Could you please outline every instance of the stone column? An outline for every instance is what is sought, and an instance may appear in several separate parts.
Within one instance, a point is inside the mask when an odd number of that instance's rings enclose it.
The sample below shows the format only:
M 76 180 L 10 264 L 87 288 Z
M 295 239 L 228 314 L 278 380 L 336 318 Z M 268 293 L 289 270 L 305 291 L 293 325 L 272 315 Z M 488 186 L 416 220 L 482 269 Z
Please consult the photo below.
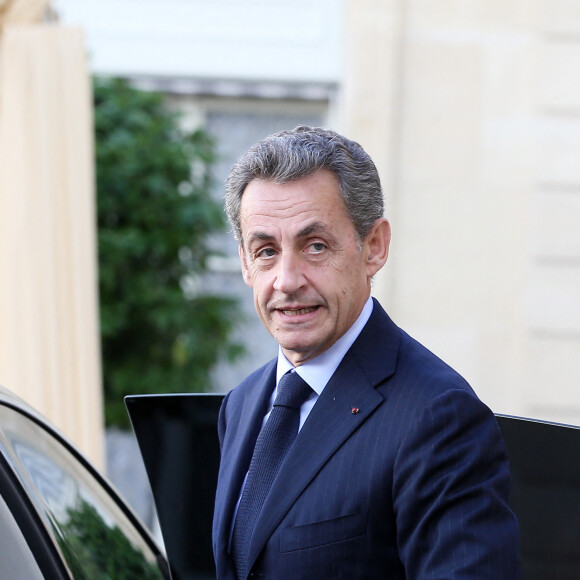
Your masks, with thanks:
M 96 220 L 94 190 L 92 108 L 92 95 L 82 32 L 53 25 L 10 23 L 3 28 L 0 48 L 0 384 L 15 392 L 49 418 L 98 465 L 103 465 L 102 400 L 100 369 L 97 281 Z

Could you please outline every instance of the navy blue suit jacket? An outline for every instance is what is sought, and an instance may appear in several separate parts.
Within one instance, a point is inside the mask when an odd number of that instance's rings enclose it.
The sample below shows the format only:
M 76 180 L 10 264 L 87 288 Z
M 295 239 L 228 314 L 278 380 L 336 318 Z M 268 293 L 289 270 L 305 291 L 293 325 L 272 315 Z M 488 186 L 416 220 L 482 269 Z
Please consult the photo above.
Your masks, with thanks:
M 266 500 L 251 541 L 249 557 L 250 576 L 275 580 L 320 579 L 472 579 L 515 580 L 520 577 L 518 524 L 508 505 L 509 471 L 504 447 L 494 415 L 482 404 L 463 378 L 397 327 L 375 300 L 372 316 L 340 365 L 316 403 L 285 460 Z M 214 516 L 213 539 L 218 578 L 223 580 L 236 578 L 228 550 L 232 519 L 254 446 L 275 382 L 276 363 L 275 359 L 251 375 L 226 396 L 220 413 L 219 432 L 222 453 Z

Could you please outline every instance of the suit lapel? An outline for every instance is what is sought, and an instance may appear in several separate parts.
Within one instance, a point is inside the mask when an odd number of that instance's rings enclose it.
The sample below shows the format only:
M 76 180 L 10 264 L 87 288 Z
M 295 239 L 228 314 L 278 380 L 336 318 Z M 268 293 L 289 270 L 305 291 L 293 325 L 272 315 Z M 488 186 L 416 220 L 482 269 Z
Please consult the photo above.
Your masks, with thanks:
M 354 431 L 370 417 L 378 406 L 384 402 L 385 397 L 374 388 L 394 373 L 400 340 L 399 330 L 390 320 L 379 304 L 375 302 L 373 313 L 367 324 L 341 363 L 316 403 L 287 456 L 265 502 L 251 542 L 248 563 L 251 567 L 274 531 L 298 497 L 332 455 L 341 447 Z

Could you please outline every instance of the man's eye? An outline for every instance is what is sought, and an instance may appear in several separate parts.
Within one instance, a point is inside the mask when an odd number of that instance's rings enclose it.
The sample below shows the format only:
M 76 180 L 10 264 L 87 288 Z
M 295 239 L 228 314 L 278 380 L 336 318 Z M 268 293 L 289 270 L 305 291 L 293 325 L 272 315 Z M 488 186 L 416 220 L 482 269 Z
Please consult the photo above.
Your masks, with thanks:
M 326 245 L 324 243 L 320 242 L 315 242 L 309 245 L 310 250 L 316 253 L 320 253 L 326 249 Z
M 269 258 L 274 256 L 276 251 L 272 248 L 265 248 L 256 253 L 256 257 L 259 258 Z

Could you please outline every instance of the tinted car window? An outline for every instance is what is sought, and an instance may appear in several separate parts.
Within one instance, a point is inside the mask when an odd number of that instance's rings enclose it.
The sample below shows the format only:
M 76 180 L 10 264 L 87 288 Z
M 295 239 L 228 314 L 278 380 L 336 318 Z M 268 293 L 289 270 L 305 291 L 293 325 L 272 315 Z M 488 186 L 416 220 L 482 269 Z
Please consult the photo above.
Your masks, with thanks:
M 67 447 L 51 433 L 21 413 L 11 408 L 0 406 L 0 449 L 41 516 L 46 528 L 60 550 L 74 578 L 101 578 L 157 580 L 164 578 L 156 561 L 156 555 L 148 542 L 104 487 Z
M 0 495 L 0 549 L 1 553 L 0 562 L 0 578 L 25 578 L 29 580 L 43 580 L 43 576 L 31 552 L 25 539 L 4 499 Z

